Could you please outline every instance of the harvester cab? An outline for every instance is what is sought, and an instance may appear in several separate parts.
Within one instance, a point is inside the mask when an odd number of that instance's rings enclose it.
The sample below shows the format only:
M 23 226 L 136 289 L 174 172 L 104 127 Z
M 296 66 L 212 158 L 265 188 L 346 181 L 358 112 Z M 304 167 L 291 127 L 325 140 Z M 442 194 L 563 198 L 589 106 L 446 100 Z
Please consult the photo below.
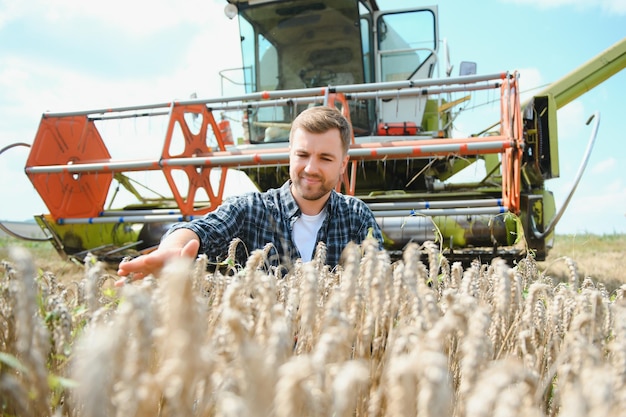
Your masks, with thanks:
M 442 41 L 439 37 L 438 10 L 436 6 L 384 11 L 379 10 L 375 2 L 336 1 L 230 2 L 226 11 L 239 19 L 243 64 L 243 76 L 246 93 L 275 99 L 249 107 L 244 117 L 246 149 L 272 144 L 283 147 L 288 140 L 291 120 L 302 110 L 311 105 L 326 104 L 340 108 L 353 124 L 354 139 L 351 151 L 352 169 L 339 188 L 366 201 L 374 211 L 386 237 L 389 251 L 400 251 L 409 241 L 446 240 L 448 247 L 459 251 L 472 246 L 471 257 L 481 247 L 489 254 L 495 247 L 512 246 L 516 237 L 516 223 L 505 216 L 508 211 L 519 214 L 519 192 L 511 188 L 517 181 L 515 167 L 519 162 L 523 146 L 519 110 L 519 98 L 515 74 L 500 73 L 477 77 L 470 62 L 463 66 L 463 76 L 451 77 L 451 64 L 440 60 Z M 504 135 L 452 139 L 453 121 L 459 105 L 470 98 L 472 90 L 496 89 L 506 108 L 517 112 L 506 116 Z M 445 180 L 485 155 L 492 155 L 492 175 L 484 181 L 452 191 L 440 189 Z M 269 166 L 244 169 L 261 189 L 280 186 L 288 177 L 288 168 Z M 510 167 L 502 179 L 499 154 Z
M 247 93 L 308 89 L 325 89 L 324 94 L 332 94 L 335 102 L 342 100 L 330 86 L 369 84 L 368 92 L 377 93 L 376 83 L 393 81 L 422 80 L 433 78 L 439 67 L 437 60 L 438 46 L 437 11 L 435 7 L 382 14 L 352 0 L 341 0 L 333 2 L 304 1 L 267 3 L 260 5 L 241 2 L 228 6 L 237 9 L 241 34 L 245 87 Z M 427 107 L 427 96 L 367 97 L 363 96 L 350 103 L 349 112 L 356 136 L 400 134 L 416 135 L 418 128 L 433 131 L 440 130 L 436 109 Z M 292 102 L 282 105 L 251 109 L 248 120 L 252 121 L 249 137 L 253 143 L 288 140 L 290 121 L 298 111 L 312 103 L 305 101 L 300 104 Z M 426 112 L 428 125 L 421 127 Z
M 44 114 L 24 170 L 51 212 L 35 217 L 61 255 L 82 258 L 90 252 L 107 261 L 153 249 L 165 229 L 173 222 L 187 221 L 215 209 L 228 195 L 252 189 L 263 190 L 281 185 L 288 177 L 288 140 L 292 119 L 308 106 L 327 105 L 337 107 L 353 125 L 353 141 L 349 151 L 350 168 L 336 189 L 364 200 L 374 212 L 386 238 L 386 250 L 398 255 L 409 242 L 439 241 L 448 257 L 463 259 L 524 256 L 529 249 L 541 260 L 549 249 L 556 209 L 552 194 L 544 188 L 545 181 L 559 176 L 555 110 L 561 105 L 550 88 L 522 107 L 516 71 L 479 75 L 473 62 L 462 63 L 456 76 L 439 33 L 437 6 L 382 11 L 375 0 L 228 0 L 225 10 L 226 17 L 238 19 L 243 67 L 222 72 L 222 82 L 243 86 L 240 94 L 107 109 Z M 461 108 L 474 94 L 487 89 L 500 103 L 491 127 L 474 135 L 454 137 L 454 122 Z M 120 124 L 132 119 L 134 133 L 143 120 L 151 146 L 133 148 L 108 125 Z M 626 41 L 601 62 L 610 62 L 612 72 L 593 79 L 596 84 L 626 66 Z M 484 176 L 460 183 L 449 180 L 476 161 L 484 161 Z M 112 157 L 115 141 L 124 141 L 127 153 Z M 148 155 L 145 150 L 155 148 L 154 142 L 161 146 L 157 155 Z M 132 202 L 122 200 L 121 193 L 131 195 Z M 567 88 L 581 80 L 567 81 Z

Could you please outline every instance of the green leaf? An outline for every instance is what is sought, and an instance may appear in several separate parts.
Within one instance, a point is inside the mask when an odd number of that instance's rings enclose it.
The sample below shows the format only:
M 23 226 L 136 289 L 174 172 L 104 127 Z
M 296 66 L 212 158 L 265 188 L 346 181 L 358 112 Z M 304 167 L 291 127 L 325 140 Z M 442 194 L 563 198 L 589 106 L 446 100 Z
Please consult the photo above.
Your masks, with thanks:
M 70 388 L 75 388 L 79 385 L 77 381 L 52 374 L 48 374 L 48 384 L 51 390 L 55 390 L 61 388 L 65 389 Z
M 12 355 L 4 352 L 0 352 L 0 363 L 2 363 L 12 368 L 21 372 L 26 373 L 27 371 L 26 367 L 19 361 L 19 359 Z
M 116 289 L 110 287 L 103 289 L 103 295 L 109 298 L 113 298 L 115 297 L 117 292 Z

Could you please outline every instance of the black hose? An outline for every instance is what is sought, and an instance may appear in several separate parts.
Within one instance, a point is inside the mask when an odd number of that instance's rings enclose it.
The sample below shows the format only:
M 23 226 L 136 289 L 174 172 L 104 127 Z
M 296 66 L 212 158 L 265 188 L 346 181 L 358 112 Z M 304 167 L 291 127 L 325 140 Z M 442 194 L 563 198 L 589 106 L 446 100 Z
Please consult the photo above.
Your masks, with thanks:
M 8 235 L 15 238 L 27 241 L 40 242 L 46 242 L 51 240 L 51 237 L 38 238 L 23 236 L 13 231 L 8 228 L 0 221 L 0 230 L 1 230 Z M 29 147 L 32 146 L 26 143 L 17 142 L 6 146 L 0 150 L 0 155 L 6 151 L 12 148 L 20 146 L 31 148 Z
M 543 232 L 538 230 L 533 216 L 530 216 L 532 232 L 534 237 L 538 239 L 543 239 L 553 231 L 556 225 L 565 211 L 576 189 L 584 171 L 592 151 L 596 139 L 600 121 L 600 116 L 599 112 L 595 112 L 587 121 L 586 124 L 589 125 L 594 118 L 595 121 L 589 141 L 584 155 L 575 178 L 574 183 L 567 196 L 560 210 Z

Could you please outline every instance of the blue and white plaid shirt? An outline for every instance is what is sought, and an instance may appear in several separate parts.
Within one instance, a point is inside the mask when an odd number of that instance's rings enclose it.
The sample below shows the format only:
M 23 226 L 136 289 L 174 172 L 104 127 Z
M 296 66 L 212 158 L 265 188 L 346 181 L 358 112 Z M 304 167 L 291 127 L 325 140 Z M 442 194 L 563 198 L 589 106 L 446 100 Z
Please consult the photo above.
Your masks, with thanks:
M 289 265 L 301 256 L 293 240 L 293 225 L 302 213 L 290 190 L 291 181 L 287 181 L 282 187 L 261 193 L 253 192 L 226 199 L 221 206 L 200 219 L 195 219 L 189 222 L 175 224 L 168 232 L 181 228 L 187 228 L 196 233 L 200 239 L 199 253 L 205 253 L 211 261 L 222 261 L 226 259 L 229 245 L 233 239 L 239 238 L 245 246 L 238 245 L 236 262 L 243 265 L 252 251 L 263 248 L 270 242 L 274 246 L 267 255 L 272 266 Z M 349 242 L 361 243 L 368 235 L 370 228 L 373 237 L 379 241 L 382 249 L 382 234 L 373 214 L 364 202 L 354 197 L 341 194 L 333 190 L 326 205 L 327 215 L 317 235 L 316 246 L 319 241 L 326 243 L 326 263 L 333 268 L 339 263 L 342 251 Z

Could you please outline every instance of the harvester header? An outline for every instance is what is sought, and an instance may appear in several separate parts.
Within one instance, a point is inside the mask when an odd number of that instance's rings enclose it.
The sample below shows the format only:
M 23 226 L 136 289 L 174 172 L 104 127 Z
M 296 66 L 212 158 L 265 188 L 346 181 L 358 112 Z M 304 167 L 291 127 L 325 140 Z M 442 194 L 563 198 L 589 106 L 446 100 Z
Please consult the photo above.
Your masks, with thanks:
M 43 114 L 24 170 L 50 212 L 35 218 L 62 256 L 82 258 L 89 252 L 113 261 L 153 249 L 171 223 L 190 220 L 214 210 L 231 194 L 279 187 L 288 179 L 289 135 L 292 119 L 309 106 L 327 105 L 341 110 L 353 127 L 349 167 L 336 190 L 361 198 L 373 210 L 390 253 L 400 253 L 409 242 L 439 241 L 449 258 L 521 257 L 531 250 L 538 259 L 544 258 L 551 244 L 553 220 L 557 215 L 554 199 L 544 182 L 559 175 L 556 109 L 583 92 L 585 82 L 595 85 L 626 66 L 626 42 L 622 42 L 521 106 L 519 79 L 516 71 L 477 75 L 475 63 L 464 63 L 455 77 L 440 38 L 437 6 L 382 11 L 374 0 L 230 1 L 226 5 L 227 18 L 238 18 L 243 68 L 222 71 L 222 83 L 237 80 L 243 91 L 239 95 L 201 98 L 115 108 Z M 464 104 L 481 91 L 490 91 L 499 104 L 492 126 L 470 137 L 455 134 L 454 123 Z M 469 182 L 454 181 L 457 174 L 478 162 L 484 165 L 484 174 Z M 128 135 L 141 130 L 142 141 Z M 130 123 L 130 133 L 118 133 Z

